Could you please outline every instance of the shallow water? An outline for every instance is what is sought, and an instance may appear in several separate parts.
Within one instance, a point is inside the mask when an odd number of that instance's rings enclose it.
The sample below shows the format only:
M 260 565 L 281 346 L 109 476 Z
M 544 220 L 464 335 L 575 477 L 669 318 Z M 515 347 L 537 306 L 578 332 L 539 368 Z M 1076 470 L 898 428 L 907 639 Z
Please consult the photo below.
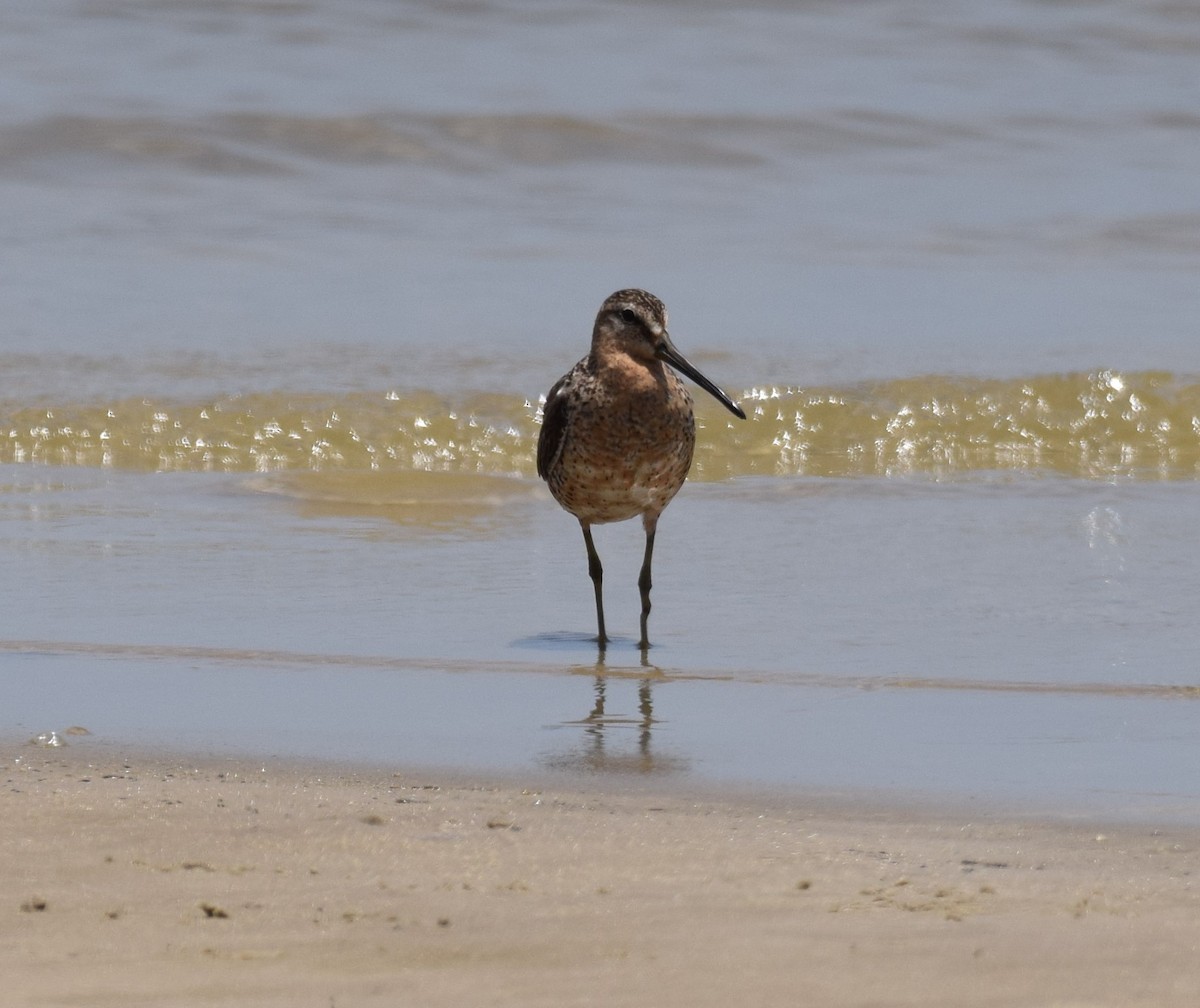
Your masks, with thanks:
M 0 658 L 9 738 L 83 724 L 103 739 L 211 750 L 499 769 L 654 774 L 669 780 L 906 795 L 1109 817 L 1200 819 L 1194 781 L 1198 560 L 1193 514 L 1200 453 L 1200 382 L 1195 350 L 1200 234 L 1195 198 L 1200 17 L 1181 4 L 919 4 L 487 3 L 110 3 L 0 13 L 0 204 L 6 220 L 0 340 Z M 660 526 L 648 665 L 635 649 L 637 523 L 598 529 L 614 643 L 598 669 L 582 542 L 532 473 L 540 394 L 585 351 L 592 313 L 610 290 L 633 283 L 664 297 L 679 347 L 748 408 L 744 425 L 702 400 L 696 470 Z
M 1196 742 L 1191 590 L 1200 551 L 1186 519 L 1191 484 L 992 477 L 949 484 L 899 478 L 758 480 L 697 484 L 686 490 L 661 524 L 651 648 L 644 662 L 635 644 L 640 529 L 634 524 L 600 528 L 597 543 L 607 561 L 608 616 L 616 639 L 598 666 L 588 581 L 577 530 L 533 480 L 503 481 L 513 492 L 448 505 L 442 520 L 431 520 L 428 500 L 307 498 L 303 479 L 269 487 L 269 477 L 126 473 L 9 465 L 4 472 L 2 539 L 10 564 L 0 606 L 18 617 L 0 648 L 12 703 L 9 725 L 31 734 L 80 722 L 101 738 L 194 750 L 514 771 L 569 770 L 841 793 L 876 793 L 1080 815 L 1195 817 L 1195 783 L 1187 755 Z

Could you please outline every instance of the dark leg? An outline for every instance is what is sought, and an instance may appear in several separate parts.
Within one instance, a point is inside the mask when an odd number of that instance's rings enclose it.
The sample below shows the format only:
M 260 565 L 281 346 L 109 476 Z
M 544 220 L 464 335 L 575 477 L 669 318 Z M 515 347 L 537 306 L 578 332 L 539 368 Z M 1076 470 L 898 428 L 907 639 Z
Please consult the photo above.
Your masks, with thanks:
M 646 545 L 643 563 L 638 581 L 640 591 L 642 607 L 641 614 L 641 639 L 638 646 L 645 651 L 650 645 L 648 638 L 648 619 L 651 608 L 650 591 L 652 586 L 651 571 L 651 562 L 656 529 L 657 515 L 646 515 L 643 521 L 646 534 Z
M 597 615 L 598 631 L 598 643 L 602 650 L 607 642 L 603 610 L 602 589 L 603 570 L 601 562 L 593 542 L 590 525 L 581 521 L 581 525 L 587 551 L 589 576 L 593 582 Z

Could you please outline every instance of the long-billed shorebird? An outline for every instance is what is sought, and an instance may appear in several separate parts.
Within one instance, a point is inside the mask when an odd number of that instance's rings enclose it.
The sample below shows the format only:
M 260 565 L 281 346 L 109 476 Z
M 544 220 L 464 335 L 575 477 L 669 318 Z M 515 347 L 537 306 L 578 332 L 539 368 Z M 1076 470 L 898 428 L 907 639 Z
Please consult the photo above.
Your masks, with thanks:
M 600 648 L 607 644 L 602 595 L 603 569 L 590 532 L 592 524 L 620 522 L 641 514 L 646 538 L 644 558 L 638 581 L 641 598 L 641 649 L 649 648 L 647 629 L 650 609 L 651 561 L 658 518 L 684 483 L 691 464 L 695 442 L 694 404 L 686 387 L 668 364 L 711 394 L 738 418 L 746 419 L 741 408 L 676 350 L 668 334 L 666 309 L 659 299 L 642 290 L 626 289 L 607 297 L 595 320 L 590 353 L 556 383 L 547 395 L 538 445 L 537 470 L 558 503 L 580 521 L 587 551 L 589 576 L 593 580 Z

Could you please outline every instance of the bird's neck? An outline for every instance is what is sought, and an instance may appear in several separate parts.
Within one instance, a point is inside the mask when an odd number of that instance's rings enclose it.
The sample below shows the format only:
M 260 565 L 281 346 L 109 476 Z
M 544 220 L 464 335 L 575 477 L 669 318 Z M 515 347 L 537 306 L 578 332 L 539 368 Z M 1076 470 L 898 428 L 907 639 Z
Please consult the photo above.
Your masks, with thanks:
M 646 359 L 635 357 L 619 348 L 594 346 L 592 352 L 594 373 L 603 380 L 615 387 L 630 393 L 645 393 L 660 392 L 667 387 L 667 370 L 665 364 L 655 358 Z

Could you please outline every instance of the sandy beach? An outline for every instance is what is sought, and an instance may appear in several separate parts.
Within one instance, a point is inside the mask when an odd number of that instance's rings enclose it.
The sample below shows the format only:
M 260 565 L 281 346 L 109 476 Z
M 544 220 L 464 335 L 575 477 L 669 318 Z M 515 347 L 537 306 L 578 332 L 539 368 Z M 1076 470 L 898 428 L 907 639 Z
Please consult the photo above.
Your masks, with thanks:
M 1 799 L 0 964 L 6 1005 L 347 1006 L 372 1005 L 893 1005 L 1194 1006 L 1200 996 L 1200 835 L 1188 830 L 1065 825 L 787 800 L 710 800 L 688 794 L 466 780 L 452 773 L 365 771 L 118 753 L 83 740 L 64 750 L 11 745 Z

